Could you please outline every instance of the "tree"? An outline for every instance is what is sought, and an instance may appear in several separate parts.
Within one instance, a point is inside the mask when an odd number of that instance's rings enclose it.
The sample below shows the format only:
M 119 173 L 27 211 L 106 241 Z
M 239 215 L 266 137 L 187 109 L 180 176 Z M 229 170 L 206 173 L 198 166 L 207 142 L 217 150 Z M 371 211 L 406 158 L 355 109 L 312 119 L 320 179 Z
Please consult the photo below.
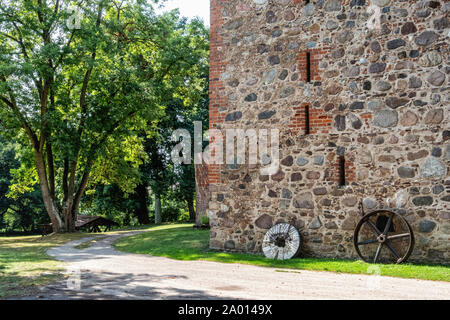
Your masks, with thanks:
M 13 141 L 7 142 L 0 137 L 0 229 L 8 226 L 12 229 L 20 227 L 23 231 L 30 232 L 36 229 L 37 225 L 45 223 L 48 218 L 42 203 L 42 196 L 39 189 L 34 187 L 22 190 L 21 194 L 13 198 L 10 196 L 11 186 L 13 186 L 13 177 L 12 172 L 22 170 L 19 162 L 21 154 L 16 154 L 16 150 L 19 146 Z M 12 223 L 2 223 L 7 219 Z M 0 124 L 0 130 L 3 128 Z M 5 215 L 8 218 L 4 219 Z
M 159 223 L 163 220 L 161 206 L 162 196 L 166 195 L 170 188 L 176 191 L 169 193 L 177 197 L 177 201 L 185 201 L 190 213 L 191 219 L 195 219 L 194 199 L 195 195 L 195 170 L 193 164 L 187 165 L 175 166 L 172 162 L 170 154 L 175 144 L 171 139 L 172 133 L 179 128 L 190 130 L 192 138 L 194 133 L 194 121 L 203 121 L 204 128 L 208 128 L 208 83 L 209 67 L 208 63 L 209 49 L 209 31 L 201 21 L 195 20 L 188 23 L 185 19 L 176 19 L 179 14 L 175 11 L 172 17 L 172 28 L 175 32 L 172 39 L 173 47 L 178 54 L 179 59 L 177 67 L 170 72 L 161 95 L 161 103 L 164 107 L 164 113 L 159 120 L 158 127 L 153 136 L 149 137 L 140 136 L 145 139 L 144 148 L 149 159 L 140 166 L 141 182 L 136 188 L 134 197 L 139 203 L 136 207 L 135 213 L 140 223 L 146 225 L 149 221 L 148 217 L 149 213 L 145 205 L 148 201 L 147 187 L 150 187 L 154 196 L 155 210 L 155 223 Z
M 183 47 L 173 29 L 173 13 L 157 17 L 147 1 L 135 0 L 114 1 L 96 0 L 85 0 L 79 11 L 79 29 L 75 28 L 77 23 L 67 23 L 78 18 L 65 2 L 57 0 L 51 1 L 40 0 L 18 1 L 0 0 L 0 120 L 7 129 L 6 133 L 19 137 L 19 143 L 33 155 L 33 163 L 27 167 L 27 173 L 34 172 L 38 178 L 44 204 L 56 232 L 74 230 L 74 224 L 82 198 L 89 183 L 114 182 L 124 189 L 132 190 L 139 181 L 138 167 L 145 158 L 140 134 L 143 130 L 150 137 L 163 111 L 163 94 L 169 86 L 183 80 L 185 86 L 200 85 L 195 79 L 186 79 L 173 75 L 178 67 L 186 62 Z M 23 185 L 32 184 L 33 180 L 22 177 L 18 180 Z

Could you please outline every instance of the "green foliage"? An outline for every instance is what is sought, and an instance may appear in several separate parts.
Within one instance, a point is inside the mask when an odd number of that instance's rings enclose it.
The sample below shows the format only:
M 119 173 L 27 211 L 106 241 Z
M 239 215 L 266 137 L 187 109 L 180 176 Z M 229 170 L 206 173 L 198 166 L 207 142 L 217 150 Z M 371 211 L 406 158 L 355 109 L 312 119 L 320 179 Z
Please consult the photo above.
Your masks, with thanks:
M 0 230 L 7 231 L 21 231 L 30 232 L 37 229 L 39 224 L 47 223 L 48 217 L 42 203 L 42 197 L 39 189 L 34 186 L 30 186 L 21 190 L 13 189 L 18 186 L 14 182 L 14 177 L 17 171 L 26 167 L 19 165 L 23 155 L 16 152 L 19 150 L 18 145 L 12 142 L 8 143 L 0 137 Z
M 202 215 L 201 220 L 202 225 L 208 225 L 209 227 L 210 221 L 210 220 L 208 216 L 203 216 Z
M 12 197 L 31 191 L 38 173 L 47 211 L 51 217 L 61 215 L 62 220 L 67 219 L 59 212 L 63 208 L 78 208 L 78 203 L 86 188 L 93 190 L 97 184 L 117 186 L 126 193 L 131 193 L 142 180 L 146 180 L 155 193 L 162 194 L 174 183 L 173 175 L 174 169 L 168 162 L 166 142 L 171 130 L 204 107 L 199 101 L 205 98 L 207 83 L 208 31 L 200 21 L 180 19 L 176 11 L 156 16 L 151 4 L 158 1 L 128 0 L 120 2 L 101 0 L 82 1 L 80 9 L 80 29 L 72 29 L 68 21 L 74 17 L 70 6 L 78 4 L 74 1 L 18 1 L 0 0 L 0 122 L 4 128 L 2 135 L 16 137 L 24 154 L 21 166 L 14 171 L 14 184 L 10 187 Z M 64 203 L 73 199 L 75 203 Z M 188 191 L 192 197 L 192 188 Z
M 276 268 L 287 269 L 338 272 L 356 274 L 370 274 L 369 264 L 360 261 L 331 259 L 299 258 L 284 261 L 268 259 L 262 256 L 247 254 L 216 252 L 209 250 L 209 239 L 210 231 L 193 229 L 191 225 L 168 225 L 149 230 L 150 232 L 131 237 L 121 239 L 114 246 L 119 250 L 132 253 L 147 254 L 154 256 L 161 256 L 179 260 L 205 260 L 226 263 L 237 263 Z M 450 282 L 450 266 L 438 266 L 406 264 L 404 265 L 379 265 L 382 276 L 388 276 Z

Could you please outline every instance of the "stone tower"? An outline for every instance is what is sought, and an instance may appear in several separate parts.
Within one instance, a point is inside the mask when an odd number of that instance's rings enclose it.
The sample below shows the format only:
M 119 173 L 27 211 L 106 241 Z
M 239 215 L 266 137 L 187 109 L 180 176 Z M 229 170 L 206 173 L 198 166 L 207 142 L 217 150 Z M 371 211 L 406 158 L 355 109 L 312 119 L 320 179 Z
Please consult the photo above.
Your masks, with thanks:
M 210 165 L 208 171 L 210 192 L 209 213 L 211 220 L 211 249 L 260 253 L 262 240 L 267 229 L 279 222 L 290 222 L 300 230 L 303 240 L 302 253 L 307 256 L 355 258 L 352 242 L 353 231 L 359 218 L 358 201 L 363 198 L 366 210 L 387 207 L 386 199 L 402 194 L 399 212 L 409 221 L 416 235 L 416 245 L 411 260 L 450 263 L 450 168 L 449 21 L 450 3 L 446 1 L 382 0 L 211 0 L 210 126 L 215 129 L 238 128 L 276 128 L 280 130 L 280 170 L 274 175 L 261 175 L 258 166 L 240 165 Z

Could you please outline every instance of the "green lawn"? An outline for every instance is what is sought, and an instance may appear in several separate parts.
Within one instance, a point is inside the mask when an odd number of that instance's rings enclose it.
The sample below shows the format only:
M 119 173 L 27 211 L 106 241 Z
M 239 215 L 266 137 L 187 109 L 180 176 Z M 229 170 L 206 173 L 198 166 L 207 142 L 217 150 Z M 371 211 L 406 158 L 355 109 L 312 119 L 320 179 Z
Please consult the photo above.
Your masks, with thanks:
M 16 237 L 0 237 L 0 299 L 9 296 L 18 296 L 32 293 L 37 286 L 45 285 L 55 281 L 62 277 L 61 273 L 64 269 L 62 267 L 62 263 L 55 260 L 45 253 L 49 248 L 63 244 L 69 241 L 76 240 L 89 235 L 82 233 L 76 233 L 74 234 L 63 234 L 44 237 L 38 236 Z
M 246 264 L 283 269 L 309 270 L 359 274 L 368 274 L 368 267 L 373 265 L 358 261 L 306 258 L 281 261 L 270 260 L 258 255 L 216 252 L 208 249 L 209 239 L 209 230 L 195 230 L 189 224 L 152 227 L 149 232 L 131 237 L 120 239 L 115 245 L 116 249 L 126 252 L 166 257 L 179 260 L 205 260 L 226 263 L 235 263 Z M 450 282 L 450 266 L 444 266 L 408 264 L 402 265 L 379 265 L 381 269 L 381 275 L 394 277 L 444 281 Z

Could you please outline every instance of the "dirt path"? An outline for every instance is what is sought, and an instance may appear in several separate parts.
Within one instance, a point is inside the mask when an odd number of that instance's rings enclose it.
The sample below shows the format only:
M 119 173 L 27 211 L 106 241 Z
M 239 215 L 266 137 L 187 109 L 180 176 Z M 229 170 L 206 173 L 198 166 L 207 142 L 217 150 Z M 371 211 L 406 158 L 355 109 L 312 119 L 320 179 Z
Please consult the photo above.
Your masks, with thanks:
M 70 242 L 60 247 L 49 250 L 49 254 L 62 261 L 68 262 L 72 275 L 69 279 L 43 288 L 37 296 L 23 298 L 28 299 L 379 299 L 443 299 L 450 300 L 450 283 L 368 276 L 305 271 L 290 271 L 252 266 L 201 261 L 179 261 L 163 258 L 117 252 L 112 248 L 112 243 L 121 237 L 135 234 L 127 233 L 108 237 L 98 241 L 92 246 L 83 250 L 73 248 L 87 239 Z

